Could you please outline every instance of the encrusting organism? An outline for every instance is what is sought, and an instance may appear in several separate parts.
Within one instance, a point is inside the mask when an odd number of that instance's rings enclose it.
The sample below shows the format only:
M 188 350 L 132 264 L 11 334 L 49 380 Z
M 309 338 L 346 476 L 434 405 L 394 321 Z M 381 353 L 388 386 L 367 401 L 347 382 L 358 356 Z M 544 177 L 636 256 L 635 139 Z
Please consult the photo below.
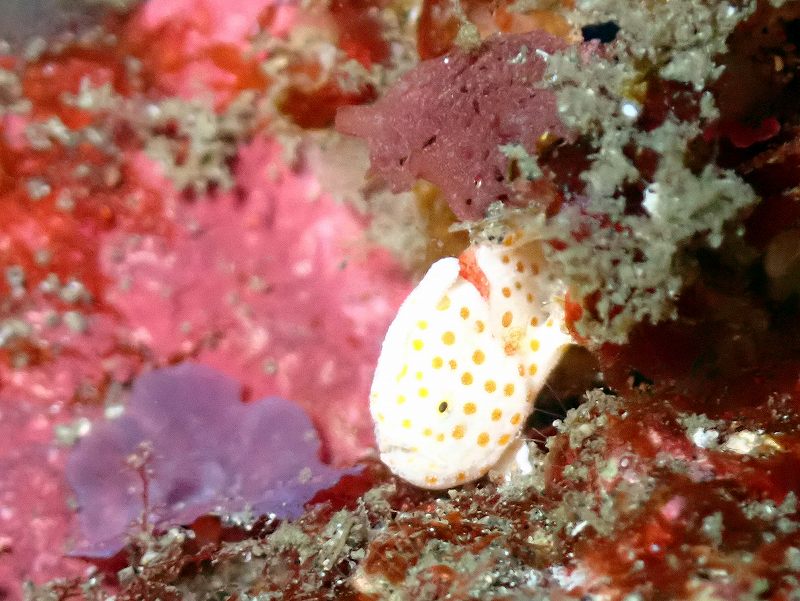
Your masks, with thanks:
M 208 513 L 228 515 L 239 513 L 270 514 L 280 519 L 295 519 L 302 515 L 304 503 L 351 471 L 334 468 L 319 461 L 320 442 L 308 415 L 297 404 L 279 397 L 271 397 L 243 404 L 239 383 L 212 368 L 188 362 L 147 372 L 135 381 L 126 411 L 120 417 L 100 423 L 72 449 L 66 468 L 66 476 L 75 494 L 79 512 L 80 542 L 72 553 L 85 557 L 110 557 L 123 548 L 132 523 L 163 530 L 175 525 L 188 524 Z M 140 471 L 130 467 L 143 444 L 147 447 L 146 483 Z

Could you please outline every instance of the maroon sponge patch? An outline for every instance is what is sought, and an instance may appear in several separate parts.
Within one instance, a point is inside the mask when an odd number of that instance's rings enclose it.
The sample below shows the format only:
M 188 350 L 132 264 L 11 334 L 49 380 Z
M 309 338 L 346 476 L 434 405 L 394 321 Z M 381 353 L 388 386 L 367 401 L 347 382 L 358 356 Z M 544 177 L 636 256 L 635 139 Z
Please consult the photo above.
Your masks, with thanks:
M 509 160 L 498 147 L 507 144 L 521 144 L 530 155 L 536 154 L 536 142 L 542 135 L 565 136 L 566 130 L 557 115 L 555 95 L 541 86 L 548 55 L 564 47 L 565 42 L 544 32 L 536 31 L 518 35 L 493 36 L 471 53 L 457 51 L 444 57 L 423 62 L 407 74 L 373 105 L 344 107 L 337 113 L 336 126 L 339 131 L 365 139 L 370 149 L 372 168 L 397 191 L 409 189 L 420 177 L 439 186 L 458 218 L 470 220 L 481 218 L 489 204 L 496 201 L 518 204 L 525 201 L 515 198 L 509 174 Z

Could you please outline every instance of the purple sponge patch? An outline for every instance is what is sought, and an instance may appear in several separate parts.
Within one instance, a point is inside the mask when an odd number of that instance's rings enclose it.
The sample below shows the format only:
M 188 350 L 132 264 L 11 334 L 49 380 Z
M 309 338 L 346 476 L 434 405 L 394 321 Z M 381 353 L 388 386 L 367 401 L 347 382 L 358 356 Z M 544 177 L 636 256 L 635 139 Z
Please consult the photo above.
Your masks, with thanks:
M 207 513 L 232 513 L 250 508 L 256 515 L 272 514 L 281 519 L 294 519 L 302 513 L 304 504 L 319 491 L 332 486 L 348 471 L 330 467 L 319 460 L 320 442 L 307 414 L 293 402 L 274 397 L 246 404 L 241 401 L 240 388 L 233 380 L 207 367 L 188 363 L 147 373 L 135 382 L 126 412 L 117 419 L 97 424 L 90 435 L 81 440 L 69 458 L 66 475 L 76 495 L 79 511 L 78 521 L 83 540 L 74 553 L 81 556 L 108 557 L 120 550 L 133 524 L 141 523 L 146 496 L 150 523 L 158 528 L 189 523 Z M 144 443 L 148 449 L 144 468 L 137 469 L 135 458 Z M 147 495 L 142 494 L 146 480 Z

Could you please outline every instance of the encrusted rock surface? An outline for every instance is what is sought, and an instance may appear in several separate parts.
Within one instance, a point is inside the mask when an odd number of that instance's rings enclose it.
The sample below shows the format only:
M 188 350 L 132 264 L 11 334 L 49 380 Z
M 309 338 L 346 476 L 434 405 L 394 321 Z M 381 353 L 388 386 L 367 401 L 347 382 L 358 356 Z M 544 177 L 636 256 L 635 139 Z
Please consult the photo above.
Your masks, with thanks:
M 108 25 L 115 37 L 98 34 L 0 65 L 0 110 L 3 125 L 0 190 L 4 204 L 0 322 L 1 431 L 7 439 L 0 518 L 15 527 L 0 537 L 2 596 L 19 597 L 18 578 L 34 578 L 30 599 L 528 599 L 797 599 L 800 594 L 800 254 L 794 239 L 800 227 L 800 116 L 797 109 L 800 2 L 673 1 L 654 5 L 624 0 L 575 0 L 574 12 L 562 13 L 555 2 L 462 6 L 455 29 L 419 48 L 438 58 L 389 87 L 413 63 L 414 14 L 405 4 L 347 0 L 303 7 L 203 2 L 144 2 Z M 551 392 L 524 427 L 531 469 L 499 484 L 487 478 L 447 492 L 424 491 L 402 483 L 371 457 L 366 391 L 381 333 L 409 283 L 385 250 L 362 246 L 367 217 L 321 192 L 304 148 L 324 145 L 336 108 L 382 98 L 375 107 L 343 110 L 343 125 L 361 111 L 379 126 L 378 107 L 388 101 L 413 144 L 385 161 L 413 165 L 414 174 L 393 174 L 409 189 L 420 174 L 436 180 L 461 217 L 488 217 L 462 228 L 475 239 L 505 239 L 512 230 L 549 244 L 547 268 L 569 291 L 564 304 L 573 335 L 593 348 L 605 377 L 590 391 Z M 359 461 L 357 471 L 312 498 L 295 521 L 243 513 L 201 516 L 189 524 L 134 525 L 124 552 L 93 567 L 60 557 L 67 519 L 61 473 L 64 450 L 52 445 L 51 434 L 69 446 L 99 419 L 119 416 L 131 381 L 144 370 L 195 358 L 236 377 L 253 399 L 271 392 L 295 400 L 313 417 L 325 447 L 324 459 Z M 407 221 L 399 239 L 415 228 L 443 235 L 451 221 L 434 189 L 415 187 L 420 210 L 435 223 Z M 621 26 L 614 41 L 574 46 L 579 27 L 610 19 Z M 461 201 L 483 168 L 494 177 L 478 213 Z M 541 13 L 549 10 L 564 28 L 526 34 L 522 24 L 550 22 Z M 508 102 L 531 95 L 546 103 L 516 115 Z M 528 66 L 533 90 L 526 96 L 513 73 Z M 358 200 L 363 209 L 382 184 L 372 177 Z M 464 96 L 436 95 L 455 81 L 468 84 Z M 430 19 L 442 3 L 425 0 L 418 9 Z M 497 78 L 478 78 L 470 68 L 491 65 Z M 407 89 L 429 113 L 417 119 Z M 442 57 L 445 52 L 463 70 L 449 73 Z M 223 445 L 223 438 L 205 437 L 196 445 Z M 476 35 L 508 31 L 479 45 Z

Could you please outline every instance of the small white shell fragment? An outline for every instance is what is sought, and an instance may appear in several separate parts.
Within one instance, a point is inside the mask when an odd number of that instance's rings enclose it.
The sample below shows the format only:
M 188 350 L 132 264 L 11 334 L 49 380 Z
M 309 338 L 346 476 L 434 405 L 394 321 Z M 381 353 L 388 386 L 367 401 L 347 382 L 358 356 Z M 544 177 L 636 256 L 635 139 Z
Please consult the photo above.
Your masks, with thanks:
M 462 265 L 456 257 L 437 261 L 402 305 L 388 331 L 382 347 L 370 395 L 370 408 L 382 461 L 397 475 L 422 488 L 440 489 L 462 484 L 485 475 L 515 442 L 548 373 L 558 361 L 571 339 L 560 328 L 563 319 L 558 306 L 538 275 L 537 255 L 528 248 L 515 250 L 499 245 L 484 244 L 468 250 L 474 263 L 476 283 L 461 276 Z
M 775 452 L 781 450 L 780 444 L 771 436 L 762 432 L 747 430 L 743 430 L 731 434 L 721 446 L 721 450 L 744 455 L 770 454 Z

